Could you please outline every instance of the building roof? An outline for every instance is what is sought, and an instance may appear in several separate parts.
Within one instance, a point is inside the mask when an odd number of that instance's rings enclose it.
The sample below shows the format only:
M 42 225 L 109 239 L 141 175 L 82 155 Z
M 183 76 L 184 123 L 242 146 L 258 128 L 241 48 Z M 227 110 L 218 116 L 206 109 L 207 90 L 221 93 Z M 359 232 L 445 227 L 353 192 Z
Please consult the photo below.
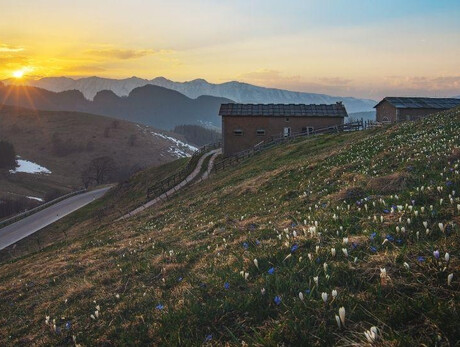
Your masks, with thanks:
M 381 101 L 373 108 L 375 108 L 385 101 L 388 101 L 389 103 L 397 108 L 410 109 L 418 109 L 422 108 L 429 109 L 450 109 L 455 107 L 460 106 L 460 99 L 450 98 L 435 98 L 413 97 L 386 97 Z
M 299 116 L 322 117 L 347 117 L 348 115 L 344 105 L 339 101 L 338 103 L 329 105 L 324 104 L 318 105 L 313 104 L 309 105 L 303 104 L 244 104 L 230 103 L 221 105 L 219 113 L 220 116 L 267 116 L 272 117 Z

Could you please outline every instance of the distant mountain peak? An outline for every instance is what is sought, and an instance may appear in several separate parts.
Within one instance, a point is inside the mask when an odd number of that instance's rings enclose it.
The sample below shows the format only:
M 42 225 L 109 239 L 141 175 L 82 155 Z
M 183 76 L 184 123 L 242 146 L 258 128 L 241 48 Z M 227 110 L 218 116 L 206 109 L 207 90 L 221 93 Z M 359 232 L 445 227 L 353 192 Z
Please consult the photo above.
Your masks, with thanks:
M 205 95 L 225 98 L 241 103 L 293 103 L 316 104 L 330 104 L 339 101 L 343 101 L 349 113 L 354 112 L 372 111 L 377 101 L 366 99 L 360 99 L 349 97 L 332 96 L 323 94 L 301 92 L 257 86 L 243 82 L 231 81 L 219 84 L 209 83 L 204 79 L 200 78 L 185 82 L 178 82 L 172 81 L 162 76 L 149 80 L 134 76 L 124 79 L 113 79 L 94 76 L 74 80 L 67 78 L 48 78 L 29 82 L 27 84 L 56 92 L 73 89 L 80 90 L 88 100 L 92 100 L 101 90 L 111 90 L 118 96 L 128 96 L 135 89 L 150 84 L 176 91 L 192 99 Z

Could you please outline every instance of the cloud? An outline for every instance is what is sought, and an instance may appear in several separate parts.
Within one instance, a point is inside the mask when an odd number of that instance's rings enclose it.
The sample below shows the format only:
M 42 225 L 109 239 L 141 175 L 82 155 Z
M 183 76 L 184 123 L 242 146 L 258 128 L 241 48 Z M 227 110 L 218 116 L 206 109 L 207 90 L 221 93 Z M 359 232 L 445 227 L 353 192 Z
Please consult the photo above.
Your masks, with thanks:
M 164 53 L 168 51 L 160 50 L 162 51 L 157 51 L 150 49 L 132 49 L 110 48 L 104 48 L 102 49 L 97 49 L 87 50 L 85 53 L 93 56 L 105 58 L 112 58 L 122 60 L 136 59 L 139 58 L 155 54 Z
M 350 85 L 349 84 L 354 81 L 353 80 L 339 77 L 323 77 L 325 78 L 320 78 L 319 81 L 327 85 L 340 86 Z
M 283 75 L 280 71 L 276 70 L 266 69 L 260 69 L 260 70 L 244 73 L 239 76 L 240 79 L 250 81 L 254 83 L 260 83 L 264 84 L 276 82 L 284 82 L 282 83 L 291 82 L 298 82 L 301 78 L 298 76 L 287 76 Z
M 438 76 L 434 77 L 418 76 L 407 77 L 399 76 L 389 76 L 385 78 L 388 84 L 397 88 L 401 87 L 416 90 L 440 91 L 447 90 L 458 90 L 460 93 L 460 76 Z
M 5 44 L 0 44 L 0 53 L 14 53 L 24 51 L 24 48 L 15 46 L 13 46 Z

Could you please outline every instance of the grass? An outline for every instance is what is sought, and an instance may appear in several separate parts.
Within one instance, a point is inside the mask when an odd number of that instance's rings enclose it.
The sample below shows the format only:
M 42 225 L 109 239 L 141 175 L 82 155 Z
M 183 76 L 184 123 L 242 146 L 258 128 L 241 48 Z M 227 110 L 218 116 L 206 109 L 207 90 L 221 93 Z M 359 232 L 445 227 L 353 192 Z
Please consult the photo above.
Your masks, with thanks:
M 23 158 L 37 163 L 51 170 L 53 174 L 45 175 L 34 175 L 23 173 L 9 174 L 8 170 L 0 170 L 0 196 L 13 197 L 17 195 L 26 196 L 44 197 L 46 193 L 55 190 L 65 193 L 82 187 L 81 173 L 88 165 L 92 159 L 103 156 L 113 157 L 120 172 L 128 172 L 134 167 L 142 167 L 157 166 L 178 159 L 169 149 L 174 144 L 164 138 L 151 134 L 161 132 L 151 127 L 142 126 L 126 121 L 113 119 L 108 117 L 76 112 L 54 111 L 36 111 L 10 106 L 0 105 L 0 139 L 10 141 L 14 146 L 17 154 Z M 56 134 L 60 138 L 62 148 L 65 144 L 69 149 L 67 155 L 58 155 L 53 145 L 53 139 Z M 135 136 L 134 146 L 130 144 L 130 136 Z M 180 134 L 173 136 L 181 138 Z
M 74 235 L 71 242 L 54 244 L 38 252 L 2 264 L 0 268 L 0 335 L 4 345 L 29 344 L 73 344 L 92 345 L 193 345 L 202 344 L 233 345 L 362 345 L 368 343 L 364 331 L 377 327 L 376 345 L 455 345 L 459 340 L 459 269 L 460 175 L 460 110 L 456 109 L 429 117 L 423 120 L 369 131 L 323 136 L 277 147 L 185 190 L 168 201 L 126 221 L 111 223 L 107 220 L 81 220 L 86 232 Z M 109 205 L 131 199 L 131 189 L 107 197 L 104 204 Z M 338 327 L 336 319 L 342 306 L 346 311 L 345 326 Z M 452 272 L 453 278 L 448 286 L 447 279 Z

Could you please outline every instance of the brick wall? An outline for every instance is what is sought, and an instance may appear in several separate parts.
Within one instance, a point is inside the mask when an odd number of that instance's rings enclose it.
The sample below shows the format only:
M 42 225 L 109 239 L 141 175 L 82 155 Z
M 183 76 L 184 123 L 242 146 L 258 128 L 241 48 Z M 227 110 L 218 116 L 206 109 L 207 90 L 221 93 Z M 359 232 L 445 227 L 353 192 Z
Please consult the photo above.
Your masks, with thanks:
M 376 118 L 377 122 L 382 122 L 384 123 L 389 122 L 393 122 L 391 123 L 397 122 L 397 109 L 387 101 L 383 101 L 376 109 Z
M 291 133 L 297 133 L 303 131 L 304 128 L 312 128 L 317 129 L 332 126 L 344 124 L 344 117 L 309 117 L 289 116 L 285 117 L 251 116 L 222 116 L 222 123 L 223 147 L 224 155 L 226 156 L 248 149 L 261 142 L 265 141 L 267 142 L 271 140 L 272 136 L 279 136 L 283 134 L 285 126 L 291 128 Z M 236 130 L 241 130 L 241 135 L 234 134 Z M 262 135 L 258 130 L 264 130 L 265 133 Z

